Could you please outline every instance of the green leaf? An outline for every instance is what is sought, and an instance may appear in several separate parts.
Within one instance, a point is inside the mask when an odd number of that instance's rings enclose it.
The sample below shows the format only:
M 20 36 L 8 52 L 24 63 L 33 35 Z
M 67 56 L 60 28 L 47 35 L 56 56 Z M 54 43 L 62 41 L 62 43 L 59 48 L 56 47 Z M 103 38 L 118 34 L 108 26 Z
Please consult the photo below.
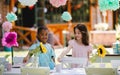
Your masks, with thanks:
M 92 63 L 95 62 L 98 56 L 97 54 L 92 54 L 92 58 L 91 56 L 90 60 Z
M 10 55 L 11 54 L 6 54 L 8 55 L 5 55 L 6 60 Z

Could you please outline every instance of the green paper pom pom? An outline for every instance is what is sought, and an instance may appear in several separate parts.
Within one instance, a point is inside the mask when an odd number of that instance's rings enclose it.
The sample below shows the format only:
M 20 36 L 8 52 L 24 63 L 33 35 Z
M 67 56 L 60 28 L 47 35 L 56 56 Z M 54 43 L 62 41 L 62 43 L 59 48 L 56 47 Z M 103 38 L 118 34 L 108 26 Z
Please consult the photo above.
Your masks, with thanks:
M 111 10 L 115 11 L 115 10 L 119 9 L 119 0 L 98 0 L 99 7 L 101 11 Z
M 72 18 L 69 12 L 66 11 L 65 13 L 64 11 L 61 17 L 63 20 L 68 21 L 72 20 Z
M 13 22 L 17 20 L 17 17 L 14 13 L 10 12 L 12 13 L 8 13 L 6 17 L 9 22 Z

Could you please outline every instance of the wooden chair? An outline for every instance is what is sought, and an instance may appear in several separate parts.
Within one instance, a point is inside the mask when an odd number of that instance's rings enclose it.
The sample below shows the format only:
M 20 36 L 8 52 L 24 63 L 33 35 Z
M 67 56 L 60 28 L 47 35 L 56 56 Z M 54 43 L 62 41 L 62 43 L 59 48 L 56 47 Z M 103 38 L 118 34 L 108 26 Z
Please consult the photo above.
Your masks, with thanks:
M 32 28 L 25 27 L 19 26 L 13 26 L 12 32 L 13 31 L 15 31 L 18 35 L 19 36 L 17 40 L 19 43 L 19 45 L 28 45 L 29 46 L 35 42 L 36 38 L 36 29 Z M 22 41 L 26 42 L 26 44 L 21 44 Z M 28 39 L 27 36 L 30 36 L 31 39 Z
M 3 65 L 0 65 L 0 75 L 3 75 L 4 67 Z
M 62 65 L 62 68 L 71 68 L 75 65 L 79 65 L 78 66 L 74 68 L 78 68 L 85 67 L 87 66 L 87 63 L 88 59 L 86 58 L 81 58 L 69 57 L 65 57 L 63 58 L 62 59 L 62 63 L 61 61 Z
M 85 68 L 86 74 L 89 75 L 116 75 L 116 73 L 115 69 L 111 68 Z
M 118 68 L 120 65 L 120 60 L 112 60 L 110 61 L 113 68 Z
M 21 75 L 49 75 L 50 74 L 50 70 L 49 67 L 40 67 L 36 68 L 32 67 L 22 67 L 21 70 Z

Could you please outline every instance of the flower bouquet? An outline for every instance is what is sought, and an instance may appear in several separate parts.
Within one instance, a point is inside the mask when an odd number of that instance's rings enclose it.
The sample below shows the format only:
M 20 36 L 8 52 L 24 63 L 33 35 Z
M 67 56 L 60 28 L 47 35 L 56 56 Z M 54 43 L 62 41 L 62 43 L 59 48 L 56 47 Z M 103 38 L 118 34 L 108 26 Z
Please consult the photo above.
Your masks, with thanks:
M 103 45 L 97 45 L 99 46 L 94 45 L 95 50 L 96 50 L 94 54 L 93 52 L 91 59 L 90 57 L 91 62 L 95 62 L 98 56 L 99 57 L 101 58 L 101 64 L 102 62 L 102 58 L 104 58 L 107 53 L 108 53 Z
M 102 62 L 102 58 L 104 58 L 106 54 L 106 50 L 103 45 L 99 45 L 97 51 L 98 56 L 102 57 L 101 58 L 101 64 Z
M 32 62 L 32 67 L 38 67 L 38 54 L 41 53 L 46 53 L 47 51 L 46 47 L 41 43 L 40 42 L 40 46 L 37 47 L 29 52 L 29 53 L 30 56 L 34 55 L 33 64 Z

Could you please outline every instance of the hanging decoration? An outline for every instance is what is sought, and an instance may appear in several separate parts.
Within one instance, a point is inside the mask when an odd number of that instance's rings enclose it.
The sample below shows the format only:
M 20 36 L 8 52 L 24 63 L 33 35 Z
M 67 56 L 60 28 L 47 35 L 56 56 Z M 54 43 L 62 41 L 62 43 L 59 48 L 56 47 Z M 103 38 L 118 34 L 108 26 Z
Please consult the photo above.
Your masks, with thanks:
M 39 0 L 28 0 L 30 1 L 26 0 L 18 0 L 22 5 L 29 6 L 34 6 L 32 5 L 37 4 L 35 3 Z
M 63 20 L 68 21 L 72 20 L 72 18 L 69 12 L 65 11 L 65 13 L 64 11 L 61 17 Z
M 53 6 L 57 8 L 66 4 L 67 0 L 49 0 L 49 1 L 52 5 Z
M 115 11 L 115 10 L 119 9 L 119 0 L 98 0 L 98 3 L 101 11 L 111 10 Z
M 13 22 L 17 20 L 17 18 L 16 13 L 15 15 L 12 11 L 11 13 L 8 13 L 6 17 L 9 22 Z
M 7 21 L 6 21 L 2 24 L 2 28 L 5 32 L 9 32 L 10 30 L 11 28 L 12 30 L 12 23 Z

